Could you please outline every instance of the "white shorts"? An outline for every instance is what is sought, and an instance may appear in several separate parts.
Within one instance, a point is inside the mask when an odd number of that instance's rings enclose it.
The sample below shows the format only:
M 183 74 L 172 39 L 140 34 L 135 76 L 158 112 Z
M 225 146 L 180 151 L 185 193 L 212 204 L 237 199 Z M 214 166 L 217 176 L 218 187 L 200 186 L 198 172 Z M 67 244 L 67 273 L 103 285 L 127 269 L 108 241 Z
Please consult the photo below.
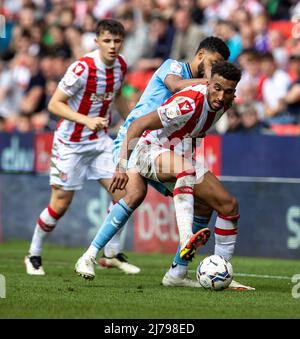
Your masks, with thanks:
M 54 185 L 64 190 L 78 190 L 82 189 L 83 183 L 87 180 L 109 179 L 113 176 L 115 169 L 112 156 L 112 140 L 109 136 L 105 135 L 98 140 L 94 142 L 83 144 L 71 144 L 65 143 L 59 138 L 55 137 L 53 143 L 50 168 L 50 185 Z
M 159 155 L 165 152 L 171 151 L 168 149 L 152 143 L 148 144 L 145 142 L 140 140 L 134 149 L 129 161 L 129 166 L 127 167 L 131 170 L 136 170 L 144 177 L 161 183 L 157 176 L 157 171 L 155 161 Z M 196 183 L 199 183 L 203 177 L 209 170 L 204 165 L 197 161 L 192 163 L 196 171 Z M 169 191 L 173 192 L 175 182 L 161 182 Z

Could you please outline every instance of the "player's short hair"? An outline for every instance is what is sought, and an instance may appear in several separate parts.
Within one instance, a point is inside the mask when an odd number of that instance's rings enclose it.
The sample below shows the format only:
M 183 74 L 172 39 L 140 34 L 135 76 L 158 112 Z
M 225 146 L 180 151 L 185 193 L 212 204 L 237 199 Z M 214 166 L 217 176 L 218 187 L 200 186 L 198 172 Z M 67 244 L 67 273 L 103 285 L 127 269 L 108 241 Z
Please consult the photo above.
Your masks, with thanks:
M 212 66 L 211 73 L 211 77 L 212 77 L 216 74 L 217 74 L 228 80 L 237 82 L 237 84 L 240 80 L 241 78 L 241 70 L 238 68 L 233 64 L 227 61 L 223 61 L 221 62 L 216 63 Z
M 206 50 L 210 52 L 216 52 L 223 56 L 224 60 L 228 60 L 230 53 L 229 49 L 226 44 L 223 40 L 217 37 L 211 36 L 212 37 L 208 37 L 201 41 L 196 53 L 196 54 L 202 49 Z
M 112 34 L 121 36 L 123 38 L 125 35 L 125 31 L 124 27 L 121 22 L 118 21 L 113 19 L 103 19 L 98 22 L 95 30 L 96 36 L 99 36 L 102 32 L 107 31 Z

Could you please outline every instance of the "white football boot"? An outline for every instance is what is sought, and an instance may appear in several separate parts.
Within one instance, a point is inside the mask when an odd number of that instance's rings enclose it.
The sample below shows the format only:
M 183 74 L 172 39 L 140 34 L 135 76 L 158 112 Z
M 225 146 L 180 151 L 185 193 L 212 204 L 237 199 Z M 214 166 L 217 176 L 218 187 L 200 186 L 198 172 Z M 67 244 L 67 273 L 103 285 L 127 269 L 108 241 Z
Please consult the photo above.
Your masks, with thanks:
M 27 255 L 29 256 L 25 256 L 24 261 L 26 267 L 26 271 L 28 275 L 45 275 L 45 272 L 42 266 L 42 260 L 41 256 L 31 256 Z
M 183 277 L 175 277 L 168 273 L 170 272 L 168 271 L 163 278 L 162 283 L 163 286 L 168 287 L 184 287 L 201 288 L 201 286 L 198 281 L 194 280 L 193 280 L 189 277 L 187 275 Z
M 78 275 L 83 277 L 84 278 L 89 280 L 93 280 L 95 277 L 94 263 L 95 265 L 96 263 L 95 258 L 82 256 L 83 257 L 80 257 L 75 265 L 75 271 Z
M 136 266 L 129 263 L 128 264 L 127 258 L 124 253 L 118 253 L 117 255 L 113 257 L 109 257 L 103 256 L 99 259 L 98 263 L 100 268 L 117 268 L 124 272 L 126 274 L 137 274 L 140 272 L 140 268 Z
M 240 283 L 234 280 L 233 279 L 227 289 L 232 290 L 244 291 L 253 290 L 257 290 L 253 287 L 247 286 Z

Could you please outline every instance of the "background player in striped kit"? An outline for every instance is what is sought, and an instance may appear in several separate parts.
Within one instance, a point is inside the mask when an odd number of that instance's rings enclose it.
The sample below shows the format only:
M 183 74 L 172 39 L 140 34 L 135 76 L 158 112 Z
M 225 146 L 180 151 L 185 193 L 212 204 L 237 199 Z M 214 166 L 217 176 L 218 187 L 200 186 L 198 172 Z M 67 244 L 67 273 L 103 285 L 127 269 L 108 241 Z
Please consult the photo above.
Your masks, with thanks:
M 125 106 L 120 95 L 120 91 L 126 71 L 126 63 L 119 53 L 124 37 L 124 27 L 117 20 L 101 20 L 96 27 L 96 37 L 95 42 L 98 48 L 94 51 L 86 55 L 71 65 L 60 82 L 56 91 L 50 101 L 48 108 L 54 114 L 62 118 L 58 124 L 55 132 L 52 151 L 50 175 L 51 195 L 49 205 L 42 211 L 37 222 L 29 251 L 29 255 L 25 257 L 25 264 L 28 275 L 44 275 L 41 256 L 43 243 L 49 233 L 53 231 L 59 219 L 64 215 L 72 201 L 75 191 L 81 189 L 85 180 L 97 180 L 104 188 L 108 189 L 115 167 L 112 157 L 112 139 L 108 136 L 107 131 L 111 116 L 111 109 L 114 101 L 120 112 Z M 139 268 L 133 265 L 128 264 L 122 253 L 116 253 L 122 266 L 126 273 L 139 273 Z M 117 191 L 112 197 L 118 201 L 122 193 Z

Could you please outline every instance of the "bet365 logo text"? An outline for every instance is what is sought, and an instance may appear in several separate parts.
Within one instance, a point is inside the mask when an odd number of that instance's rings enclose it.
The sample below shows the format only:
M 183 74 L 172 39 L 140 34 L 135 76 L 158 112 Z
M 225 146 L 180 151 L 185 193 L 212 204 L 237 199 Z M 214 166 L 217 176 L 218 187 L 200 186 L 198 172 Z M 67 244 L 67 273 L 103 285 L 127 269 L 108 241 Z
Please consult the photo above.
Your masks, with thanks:
M 4 275 L 1 275 L 0 273 L 0 298 L 6 298 L 6 281 Z
M 292 283 L 296 283 L 292 288 L 292 289 L 291 293 L 293 298 L 297 299 L 300 298 L 300 274 L 295 274 L 292 278 L 292 280 L 291 278 Z

